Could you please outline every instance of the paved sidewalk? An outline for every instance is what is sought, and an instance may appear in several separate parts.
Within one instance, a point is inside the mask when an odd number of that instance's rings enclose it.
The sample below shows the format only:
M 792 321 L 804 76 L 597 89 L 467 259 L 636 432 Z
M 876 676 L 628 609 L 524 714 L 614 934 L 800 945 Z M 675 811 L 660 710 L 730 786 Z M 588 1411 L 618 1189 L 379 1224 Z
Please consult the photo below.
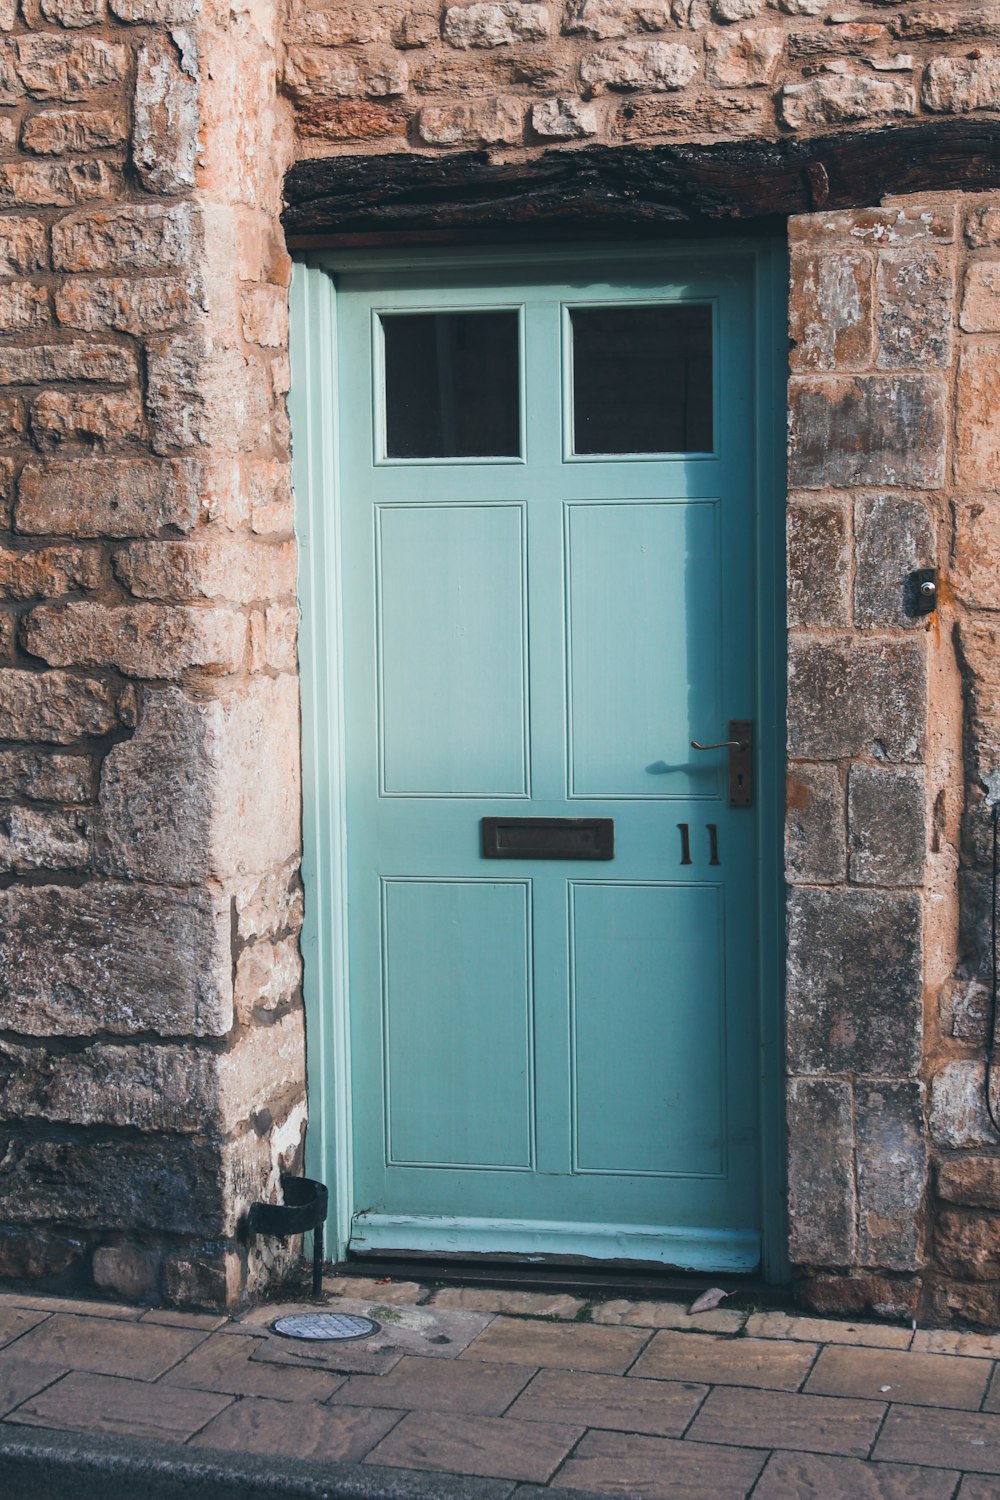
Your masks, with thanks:
M 368 1341 L 326 1345 L 291 1342 L 270 1332 L 280 1313 L 316 1304 L 266 1304 L 238 1320 L 16 1294 L 0 1295 L 0 1442 L 26 1427 L 181 1444 L 192 1459 L 256 1454 L 352 1465 L 365 1472 L 412 1474 L 414 1494 L 453 1493 L 445 1475 L 475 1476 L 545 1488 L 682 1500 L 834 1500 L 998 1500 L 1000 1488 L 1000 1338 L 724 1309 L 692 1317 L 672 1302 L 587 1301 L 569 1296 L 332 1277 L 325 1283 L 331 1306 L 376 1317 L 383 1330 Z M 417 1480 L 416 1473 L 441 1476 L 440 1491 Z

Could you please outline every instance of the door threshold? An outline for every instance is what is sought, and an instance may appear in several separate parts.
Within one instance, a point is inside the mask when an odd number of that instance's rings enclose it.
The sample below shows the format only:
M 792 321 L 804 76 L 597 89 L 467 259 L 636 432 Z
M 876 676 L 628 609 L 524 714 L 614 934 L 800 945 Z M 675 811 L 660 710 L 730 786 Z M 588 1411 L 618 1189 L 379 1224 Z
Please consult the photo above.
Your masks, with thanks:
M 444 1254 L 385 1255 L 380 1253 L 348 1252 L 347 1258 L 331 1266 L 332 1274 L 347 1278 L 410 1280 L 451 1286 L 464 1285 L 514 1291 L 563 1292 L 603 1301 L 619 1297 L 636 1300 L 693 1302 L 702 1292 L 719 1285 L 730 1294 L 725 1305 L 742 1307 L 748 1304 L 776 1309 L 793 1308 L 791 1288 L 765 1283 L 757 1273 L 684 1273 L 653 1264 L 607 1261 L 583 1263 L 562 1257 L 549 1257 L 526 1264 L 522 1258 L 496 1256 L 471 1258 Z

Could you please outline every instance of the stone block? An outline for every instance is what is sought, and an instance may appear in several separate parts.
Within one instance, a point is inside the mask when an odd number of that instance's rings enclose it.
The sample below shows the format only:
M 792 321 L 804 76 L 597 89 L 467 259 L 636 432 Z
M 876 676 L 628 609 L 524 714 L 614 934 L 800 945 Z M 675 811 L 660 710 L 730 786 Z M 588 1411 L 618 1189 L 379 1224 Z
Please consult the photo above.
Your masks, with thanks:
M 939 1010 L 943 1034 L 978 1047 L 984 1046 L 987 1040 L 990 1003 L 989 989 L 976 980 L 952 980 L 942 987 L 939 996 Z
M 817 500 L 792 496 L 789 500 L 787 517 L 788 622 L 790 626 L 846 626 L 850 619 L 849 599 L 850 529 L 846 506 L 842 500 Z
M 129 1301 L 138 1301 L 148 1297 L 155 1288 L 158 1270 L 158 1256 L 135 1245 L 122 1244 L 113 1246 L 100 1247 L 93 1252 L 92 1272 L 95 1285 L 101 1290 Z
M 926 619 L 914 613 L 911 575 L 916 570 L 935 566 L 937 561 L 934 521 L 924 501 L 882 494 L 857 497 L 854 509 L 855 550 L 854 616 L 856 625 L 863 627 L 921 628 Z
M 362 81 L 358 67 L 351 57 L 326 48 L 306 46 L 290 46 L 285 57 L 283 80 L 285 88 L 297 104 L 310 104 L 340 97 L 352 97 L 362 92 Z
M 797 763 L 789 764 L 786 781 L 785 861 L 786 878 L 790 884 L 835 884 L 844 882 L 846 872 L 845 811 L 841 773 L 836 765 Z
M 1000 1288 L 958 1279 L 941 1279 L 933 1282 L 928 1289 L 928 1315 L 935 1323 L 946 1324 L 959 1320 L 966 1325 L 971 1324 L 986 1328 L 996 1328 L 1000 1323 Z M 970 1492 L 970 1500 L 976 1500 L 974 1492 Z
M 66 37 L 43 31 L 19 35 L 15 43 L 17 74 L 27 93 L 33 98 L 68 103 L 85 101 L 98 90 L 117 87 L 128 72 L 128 55 L 124 47 L 99 38 L 85 37 Z
M 985 1105 L 985 1070 L 983 1062 L 956 1060 L 946 1064 L 935 1073 L 931 1081 L 929 1123 L 931 1138 L 937 1145 L 954 1149 L 997 1144 L 998 1139 Z M 999 1080 L 994 1079 L 994 1097 L 996 1101 Z M 996 1113 L 1000 1119 L 1000 1107 Z
M 47 385 L 54 382 L 92 381 L 115 385 L 125 385 L 137 382 L 137 368 L 131 351 L 112 345 L 73 342 L 64 344 L 39 344 L 7 348 L 0 372 L 0 385 Z
M 536 102 L 531 108 L 530 117 L 531 127 L 535 135 L 544 140 L 557 140 L 581 138 L 597 134 L 599 127 L 599 116 L 594 107 L 575 99 L 554 98 Z
M 111 605 L 87 602 L 71 602 L 66 604 L 37 606 L 26 618 L 23 628 L 24 648 L 52 666 L 102 665 L 118 667 L 122 672 L 142 678 L 172 678 L 190 667 L 221 673 L 237 671 L 243 664 L 246 651 L 247 625 L 243 615 L 230 609 L 150 604 Z
M 798 1264 L 852 1264 L 856 1254 L 856 1204 L 853 1166 L 854 1148 L 851 1089 L 845 1082 L 794 1078 L 789 1081 L 787 1095 L 787 1119 L 789 1138 L 788 1185 L 789 1255 Z
M 121 332 L 140 336 L 168 330 L 187 323 L 192 317 L 193 309 L 187 282 L 177 277 L 159 276 L 140 280 L 121 278 L 75 278 L 64 282 L 55 292 L 56 317 L 63 326 L 90 332 L 113 328 Z
M 28 282 L 9 282 L 0 286 L 0 332 L 29 332 L 47 324 L 50 320 L 48 292 L 46 288 L 36 286 Z
M 947 425 L 944 382 L 927 375 L 830 377 L 794 377 L 791 382 L 789 479 L 793 488 L 830 488 L 883 485 L 937 489 L 944 481 Z
M 286 1112 L 288 1100 L 299 1103 L 305 1098 L 305 1044 L 304 1013 L 300 1005 L 271 1025 L 254 1025 L 230 1050 L 215 1059 L 214 1094 L 211 1099 L 213 1115 L 222 1131 L 229 1132 L 249 1123 L 255 1128 L 267 1126 L 265 1115 L 279 1116 Z
M 139 537 L 155 535 L 167 526 L 186 533 L 196 525 L 199 513 L 199 465 L 191 460 L 150 461 L 145 459 L 92 458 L 67 462 L 29 463 L 20 474 L 14 524 L 18 532 L 31 535 L 62 534 L 80 537 Z
M 946 1202 L 970 1208 L 982 1208 L 1000 1212 L 1000 1156 L 975 1155 L 947 1158 L 938 1164 L 936 1180 L 937 1196 Z M 1000 1145 L 1000 1138 L 995 1144 Z
M 917 111 L 917 94 L 910 84 L 894 78 L 882 78 L 859 74 L 834 74 L 783 86 L 780 91 L 779 106 L 783 123 L 791 129 L 881 120 L 915 115 Z
M 5 396 L 0 398 L 0 445 L 18 445 L 27 431 L 27 421 L 23 402 L 19 397 Z M 6 500 L 12 486 L 8 481 L 8 474 L 5 472 L 1 481 L 4 499 L 3 509 L 6 517 L 7 511 Z M 14 472 L 10 471 L 10 480 Z
M 22 127 L 21 144 L 24 149 L 40 155 L 58 155 L 72 153 L 84 153 L 115 148 L 123 145 L 127 139 L 127 123 L 121 114 L 108 110 L 46 110 L 28 118 Z
M 82 1238 L 68 1231 L 50 1232 L 11 1227 L 0 1229 L 0 1277 L 14 1281 L 49 1282 L 63 1276 L 82 1263 L 87 1250 Z
M 0 798 L 24 797 L 32 800 L 71 803 L 90 803 L 94 797 L 96 778 L 92 758 L 85 755 L 73 755 L 18 749 L 0 750 Z
M 1000 58 L 974 56 L 970 57 L 935 57 L 928 63 L 924 75 L 921 94 L 924 107 L 931 112 L 957 114 L 982 109 L 995 109 L 1000 107 Z
M 845 1074 L 903 1079 L 914 1076 L 920 1064 L 922 1021 L 922 902 L 915 892 L 799 890 L 789 892 L 787 994 L 789 1071 L 794 1074 Z
M 954 205 L 909 196 L 899 199 L 889 199 L 879 208 L 853 209 L 794 216 L 789 221 L 789 240 L 793 246 L 808 241 L 816 242 L 817 248 L 829 250 L 831 240 L 852 242 L 859 246 L 894 248 L 920 241 L 936 244 L 951 243 L 955 237 L 957 212 Z
M 214 701 L 199 703 L 178 688 L 144 691 L 138 727 L 132 739 L 113 747 L 103 763 L 99 803 L 105 822 L 105 838 L 99 858 L 107 873 L 179 885 L 209 877 L 262 872 L 287 863 L 298 851 L 299 758 L 297 684 L 289 678 L 258 678 Z
M 707 56 L 706 75 L 709 83 L 722 88 L 767 87 L 774 83 L 783 56 L 787 33 L 781 29 L 769 27 L 745 27 L 733 32 L 711 33 L 706 37 L 706 50 Z
M 690 94 L 636 96 L 623 103 L 619 110 L 617 126 L 624 141 L 645 141 L 654 136 L 697 133 L 735 137 L 767 135 L 774 127 L 773 112 L 769 95 L 714 91 L 693 98 Z
M 95 550 L 71 546 L 52 546 L 33 551 L 16 550 L 0 547 L 0 598 L 28 599 L 54 597 L 78 590 L 99 587 L 103 580 L 100 555 Z
M 144 422 L 141 393 L 137 390 L 126 395 L 90 394 L 45 391 L 31 403 L 29 422 L 31 434 L 37 447 L 43 451 L 55 452 L 67 445 L 84 445 L 93 452 L 141 439 L 144 429 Z
M 27 217 L 7 217 L 0 220 L 0 276 L 29 275 L 35 271 L 46 268 L 48 264 L 47 228 L 43 220 Z
M 585 56 L 580 64 L 580 77 L 583 84 L 595 92 L 605 89 L 630 91 L 645 90 L 654 92 L 680 90 L 689 85 L 698 72 L 699 64 L 695 53 L 685 44 L 635 40 L 624 42 Z
M 164 1036 L 224 1036 L 233 1026 L 229 897 L 210 889 L 188 891 L 144 888 L 138 885 L 103 883 L 70 888 L 51 886 L 12 887 L 0 892 L 0 1027 L 29 1036 L 159 1033 Z
M 864 755 L 886 762 L 917 762 L 922 759 L 926 720 L 926 672 L 924 647 L 922 641 L 859 640 L 849 637 L 813 640 L 806 636 L 791 639 L 789 656 L 788 753 L 792 758 L 826 760 Z
M 789 336 L 791 341 L 790 362 L 793 370 L 801 372 L 839 369 L 870 364 L 873 335 L 873 290 L 874 258 L 866 251 L 852 248 L 839 251 L 814 249 L 807 243 L 793 249 L 790 278 Z
M 142 272 L 190 266 L 198 252 L 201 228 L 198 210 L 192 203 L 181 203 L 168 207 L 153 205 L 135 205 L 66 216 L 55 223 L 52 230 L 53 262 L 58 270 L 94 272 Z M 27 244 L 38 244 L 37 233 L 24 231 Z M 37 221 L 20 221 L 29 225 Z
M 41 0 L 40 9 L 45 19 L 52 23 L 70 29 L 78 29 L 99 23 L 104 17 L 104 0 Z
M 42 743 L 69 744 L 82 737 L 105 735 L 118 724 L 117 694 L 110 684 L 97 679 L 61 671 L 32 671 L 15 668 L 1 668 L 0 673 L 0 711 L 7 739 Z
M 327 103 L 301 107 L 296 116 L 296 127 L 298 135 L 305 138 L 333 141 L 353 141 L 370 140 L 388 136 L 405 136 L 409 120 L 409 112 L 403 107 L 386 105 L 363 99 L 342 99 Z
M 672 19 L 669 0 L 570 0 L 561 29 L 564 34 L 585 36 L 594 40 L 613 40 L 637 33 L 661 31 L 669 27 Z
M 171 25 L 192 20 L 197 16 L 200 10 L 199 0 L 109 0 L 109 8 L 114 16 L 126 23 Z
M 967 332 L 1000 332 L 1000 262 L 993 260 L 974 261 L 968 268 L 966 273 L 960 322 L 961 328 Z
M 927 1158 L 922 1086 L 919 1082 L 861 1081 L 855 1087 L 856 1161 L 858 1207 L 858 1255 L 861 1265 L 899 1272 L 918 1269 L 921 1263 L 919 1219 L 927 1177 Z
M 950 364 L 954 273 L 949 253 L 918 244 L 905 250 L 884 250 L 879 253 L 876 278 L 877 300 L 877 367 L 883 369 L 944 369 Z
M 499 3 L 474 3 L 470 5 L 446 7 L 441 31 L 445 41 L 457 48 L 493 48 L 519 42 L 544 40 L 551 32 L 551 19 L 548 5 L 521 2 L 517 0 L 499 0 Z
M 234 986 L 234 1000 L 237 1017 L 242 1024 L 248 1026 L 268 1013 L 297 999 L 301 993 L 302 965 L 297 936 L 289 936 L 276 941 L 261 940 L 243 949 L 237 957 Z
M 993 247 L 1000 245 L 1000 208 L 988 206 L 972 209 L 968 214 L 966 225 L 966 238 L 969 245 L 974 248 Z
M 965 338 L 962 343 L 956 400 L 958 418 L 956 476 L 959 483 L 974 489 L 993 491 L 1000 490 L 1000 442 L 997 438 L 995 414 L 1000 404 L 1000 340 L 985 338 Z
M 995 1281 L 1000 1279 L 1000 1216 L 982 1212 L 971 1212 L 950 1207 L 939 1208 L 935 1223 L 934 1245 L 937 1264 L 945 1275 L 972 1281 Z
M 180 1307 L 233 1308 L 240 1302 L 243 1283 L 243 1268 L 239 1254 L 221 1245 L 217 1247 L 206 1246 L 178 1252 L 167 1257 L 164 1264 L 164 1289 L 169 1302 Z
M 18 161 L 0 164 L 0 208 L 51 207 L 74 207 L 80 204 L 112 199 L 123 191 L 120 174 L 103 160 L 92 159 L 74 162 Z
M 849 1273 L 815 1274 L 795 1284 L 794 1293 L 797 1302 L 817 1313 L 861 1316 L 873 1314 L 882 1319 L 911 1319 L 916 1316 L 921 1294 L 921 1284 L 919 1278 L 902 1275 L 889 1275 L 863 1271 Z
M 219 1055 L 191 1047 L 141 1043 L 130 1047 L 100 1043 L 79 1052 L 53 1054 L 39 1048 L 0 1042 L 0 1120 L 11 1122 L 34 1120 L 80 1126 L 112 1126 L 148 1132 L 201 1133 L 218 1128 L 217 1078 Z
M 154 451 L 161 454 L 175 448 L 191 447 L 206 442 L 208 436 L 202 383 L 205 373 L 206 348 L 200 335 L 186 332 L 147 339 L 147 407 Z M 239 386 L 232 386 L 229 391 L 234 398 L 239 391 Z
M 222 532 L 213 535 L 203 532 L 195 540 L 179 542 L 165 541 L 135 542 L 117 552 L 113 558 L 116 577 L 137 597 L 181 600 L 222 599 L 242 603 L 294 595 L 296 583 L 296 550 L 293 541 L 270 543 Z
M 459 104 L 427 107 L 420 110 L 416 123 L 418 135 L 425 144 L 438 146 L 515 144 L 522 140 L 524 125 L 524 107 L 520 99 L 499 97 L 495 99 L 477 100 Z
M 87 814 L 79 810 L 41 809 L 12 806 L 0 813 L 0 872 L 27 874 L 43 871 L 86 871 L 92 858 L 91 823 Z
M 293 864 L 264 874 L 261 878 L 236 886 L 234 898 L 238 938 L 245 943 L 256 937 L 269 937 L 285 932 L 298 933 L 302 926 L 303 910 L 303 890 L 297 867 Z
M 178 57 L 178 47 L 165 37 L 153 36 L 139 49 L 136 62 L 132 158 L 143 187 L 151 193 L 179 194 L 195 186 L 195 165 L 200 124 L 197 66 L 184 50 Z
M 283 287 L 264 283 L 243 288 L 241 300 L 242 323 L 244 336 L 249 342 L 268 348 L 283 348 L 287 344 L 288 328 L 287 295 Z
M 848 786 L 848 827 L 849 879 L 852 884 L 884 886 L 920 886 L 923 881 L 928 839 L 928 812 L 924 776 L 922 770 L 872 766 L 856 763 L 850 767 Z

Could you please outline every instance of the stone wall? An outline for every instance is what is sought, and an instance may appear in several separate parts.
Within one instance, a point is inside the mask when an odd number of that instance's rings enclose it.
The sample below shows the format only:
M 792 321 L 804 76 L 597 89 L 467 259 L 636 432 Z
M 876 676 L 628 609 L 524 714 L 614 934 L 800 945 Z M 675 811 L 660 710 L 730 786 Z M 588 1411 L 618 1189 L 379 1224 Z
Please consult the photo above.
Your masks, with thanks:
M 787 860 L 790 894 L 788 1015 L 791 1248 L 805 1300 L 819 1308 L 1000 1322 L 1000 1141 L 986 1114 L 983 1094 L 989 971 L 989 812 L 983 800 L 1000 764 L 996 610 L 1000 607 L 1000 452 L 994 420 L 1000 398 L 1000 212 L 994 199 L 950 197 L 888 201 L 882 208 L 792 220 L 789 554 L 790 652 Z M 912 573 L 929 566 L 939 569 L 941 608 L 928 618 L 915 614 Z
M 283 84 L 294 103 L 302 153 L 325 155 L 333 151 L 424 149 L 486 146 L 505 150 L 593 139 L 609 143 L 765 137 L 968 114 L 1000 107 L 1000 17 L 994 4 L 955 0 L 909 4 L 898 0 L 710 0 L 555 0 L 551 3 L 493 0 L 454 5 L 397 0 L 290 0 Z
M 292 135 L 276 89 L 275 11 L 266 0 L 0 0 L 0 583 L 0 1275 L 176 1302 L 234 1302 L 269 1269 L 236 1238 L 246 1202 L 276 1194 L 279 1168 L 300 1164 L 305 1119 L 301 990 L 295 576 L 286 415 L 288 259 L 277 222 L 281 175 Z

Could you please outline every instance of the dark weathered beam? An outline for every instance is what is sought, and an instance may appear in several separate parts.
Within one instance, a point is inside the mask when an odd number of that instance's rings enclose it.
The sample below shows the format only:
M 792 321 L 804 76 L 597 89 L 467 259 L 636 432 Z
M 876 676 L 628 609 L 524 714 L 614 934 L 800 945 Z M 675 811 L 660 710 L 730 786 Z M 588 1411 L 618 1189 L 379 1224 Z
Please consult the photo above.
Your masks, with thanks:
M 286 175 L 284 226 L 293 242 L 321 236 L 391 231 L 539 225 L 568 227 L 656 224 L 785 216 L 817 209 L 875 205 L 887 193 L 1000 188 L 1000 122 L 950 120 L 801 139 L 732 141 L 704 145 L 606 146 L 544 151 L 517 162 L 497 162 L 486 152 L 443 154 L 343 155 L 297 162 Z

